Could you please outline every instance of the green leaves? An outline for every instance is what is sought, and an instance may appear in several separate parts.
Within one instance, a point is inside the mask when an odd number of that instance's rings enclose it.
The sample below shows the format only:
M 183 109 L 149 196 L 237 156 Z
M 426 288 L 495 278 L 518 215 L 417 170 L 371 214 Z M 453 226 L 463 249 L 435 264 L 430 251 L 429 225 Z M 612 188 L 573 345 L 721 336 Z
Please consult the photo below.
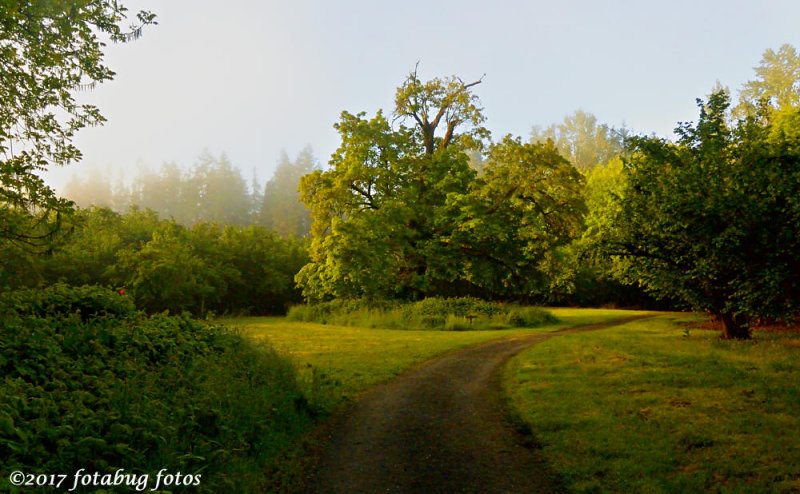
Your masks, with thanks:
M 632 156 L 626 162 L 625 186 L 610 202 L 607 217 L 595 220 L 601 252 L 618 260 L 618 276 L 629 282 L 636 282 L 660 295 L 676 298 L 693 308 L 707 310 L 723 319 L 731 337 L 747 336 L 740 326 L 748 320 L 765 317 L 790 317 L 800 312 L 800 266 L 795 256 L 800 242 L 800 154 L 779 126 L 794 120 L 788 116 L 772 124 L 758 123 L 753 119 L 731 126 L 727 114 L 729 99 L 725 92 L 716 92 L 705 102 L 700 101 L 700 118 L 697 125 L 683 124 L 676 129 L 679 139 L 677 143 L 651 138 L 635 138 Z
M 467 255 L 472 257 L 470 277 L 480 285 L 500 294 L 511 296 L 544 294 L 549 282 L 546 278 L 551 277 L 552 257 L 555 249 L 566 244 L 579 233 L 583 211 L 582 177 L 555 149 L 551 142 L 544 144 L 521 143 L 520 139 L 507 136 L 501 142 L 491 147 L 483 176 L 462 206 L 462 213 L 466 220 L 459 223 L 458 233 L 454 235 L 456 242 Z
M 201 492 L 256 491 L 270 476 L 263 471 L 311 426 L 315 409 L 295 407 L 298 401 L 305 400 L 291 363 L 265 344 L 256 344 L 225 328 L 208 325 L 184 317 L 160 315 L 149 317 L 135 311 L 130 301 L 116 293 L 96 287 L 71 288 L 59 284 L 52 288 L 10 293 L 0 301 L 0 363 L 0 459 L 4 476 L 13 470 L 74 472 L 81 468 L 106 474 L 120 468 L 152 475 L 162 469 L 204 474 Z M 92 317 L 84 318 L 69 315 L 76 308 L 92 308 Z M 122 299 L 129 307 L 119 311 Z
M 485 140 L 490 136 L 488 130 L 481 126 L 485 119 L 478 97 L 470 92 L 470 88 L 483 82 L 479 80 L 468 84 L 454 76 L 442 79 L 438 78 L 425 82 L 418 80 L 416 69 L 397 90 L 395 98 L 395 112 L 398 117 L 412 121 L 412 125 L 420 132 L 426 155 L 432 155 L 436 149 L 444 149 L 452 143 L 464 149 L 481 149 Z M 437 136 L 437 128 L 443 130 Z M 455 130 L 461 130 L 462 134 L 457 134 Z
M 336 128 L 342 136 L 342 144 L 330 162 L 330 170 L 313 172 L 301 180 L 301 198 L 310 209 L 314 222 L 312 226 L 311 262 L 295 277 L 307 300 L 354 296 L 418 298 L 428 295 L 504 294 L 517 296 L 535 294 L 543 285 L 538 268 L 550 251 L 577 234 L 583 209 L 580 191 L 581 177 L 552 145 L 524 144 L 509 137 L 490 149 L 481 178 L 469 164 L 476 151 L 484 149 L 489 132 L 480 125 L 485 121 L 478 101 L 470 89 L 481 81 L 465 84 L 459 78 L 435 79 L 422 83 L 413 72 L 396 93 L 396 120 L 413 125 L 392 127 L 380 111 L 373 119 L 344 112 Z
M 0 119 L 0 161 L 0 240 L 10 240 L 34 248 L 46 245 L 59 229 L 62 214 L 72 211 L 72 203 L 59 198 L 34 174 L 51 166 L 65 165 L 81 158 L 80 152 L 72 143 L 73 136 L 80 128 L 101 124 L 105 120 L 94 106 L 75 103 L 73 95 L 76 91 L 110 79 L 115 74 L 102 63 L 102 44 L 97 34 L 107 34 L 113 41 L 126 41 L 139 36 L 143 25 L 155 23 L 153 14 L 144 11 L 138 14 L 139 23 L 128 34 L 119 26 L 126 16 L 126 9 L 116 2 L 97 1 L 90 2 L 78 1 L 54 2 L 6 2 L 0 12 L 0 58 L 3 62 L 0 66 Z
M 294 286 L 293 277 L 308 260 L 305 241 L 291 238 L 281 238 L 261 227 L 222 226 L 212 223 L 201 222 L 190 228 L 178 224 L 173 220 L 159 220 L 155 212 L 133 209 L 124 216 L 104 208 L 77 211 L 72 234 L 62 240 L 50 257 L 32 256 L 13 250 L 9 260 L 0 264 L 1 286 L 8 288 L 49 284 L 61 280 L 75 285 L 94 284 L 125 291 L 126 295 L 134 298 L 141 309 L 151 312 L 168 310 L 173 313 L 187 311 L 197 314 L 213 311 L 217 313 L 244 312 L 263 314 L 279 314 L 285 312 L 287 304 L 300 300 L 299 292 Z M 21 270 L 25 275 L 17 278 L 11 268 Z

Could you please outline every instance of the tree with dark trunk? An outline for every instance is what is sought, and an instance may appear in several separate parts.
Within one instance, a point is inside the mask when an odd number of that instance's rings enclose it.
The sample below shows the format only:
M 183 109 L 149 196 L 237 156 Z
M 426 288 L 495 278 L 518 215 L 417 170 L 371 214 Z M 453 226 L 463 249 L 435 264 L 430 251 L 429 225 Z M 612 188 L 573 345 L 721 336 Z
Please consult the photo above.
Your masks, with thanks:
M 301 179 L 301 197 L 313 217 L 310 261 L 295 277 L 307 300 L 364 296 L 377 297 L 418 298 L 433 295 L 527 296 L 540 291 L 549 277 L 545 271 L 553 250 L 577 234 L 582 213 L 581 176 L 550 144 L 525 144 L 509 136 L 496 144 L 488 145 L 489 131 L 482 126 L 484 118 L 477 96 L 471 91 L 482 80 L 466 83 L 454 76 L 422 82 L 414 71 L 396 91 L 394 128 L 380 111 L 372 120 L 345 112 L 336 126 L 343 143 L 333 156 L 326 171 L 317 170 Z M 469 164 L 474 153 L 486 153 L 481 176 Z
M 614 260 L 616 274 L 625 282 L 638 284 L 658 295 L 684 301 L 690 308 L 708 311 L 722 323 L 727 338 L 745 339 L 750 337 L 749 325 L 758 318 L 790 318 L 798 313 L 800 305 L 800 205 L 800 135 L 797 124 L 800 120 L 800 108 L 787 108 L 773 112 L 770 118 L 754 118 L 733 122 L 729 116 L 729 98 L 726 92 L 720 91 L 711 95 L 706 102 L 698 100 L 701 115 L 697 124 L 681 124 L 676 130 L 679 139 L 674 143 L 653 137 L 635 138 L 623 174 L 624 185 L 608 207 L 595 241 L 596 251 Z

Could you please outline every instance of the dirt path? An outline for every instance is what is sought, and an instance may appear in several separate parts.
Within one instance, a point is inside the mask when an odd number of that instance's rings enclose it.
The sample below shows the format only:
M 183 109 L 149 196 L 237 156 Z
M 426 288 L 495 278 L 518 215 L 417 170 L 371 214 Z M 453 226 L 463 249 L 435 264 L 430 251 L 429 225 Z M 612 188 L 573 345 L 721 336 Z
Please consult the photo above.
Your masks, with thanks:
M 558 335 L 602 329 L 646 316 L 635 316 L 605 323 L 579 326 L 545 334 L 526 335 L 487 343 L 435 359 L 371 391 L 334 425 L 333 433 L 307 490 L 313 493 L 407 493 L 506 492 L 521 493 L 562 491 L 557 480 L 537 451 L 522 446 L 519 435 L 509 425 L 500 383 L 500 371 L 507 360 L 527 347 Z

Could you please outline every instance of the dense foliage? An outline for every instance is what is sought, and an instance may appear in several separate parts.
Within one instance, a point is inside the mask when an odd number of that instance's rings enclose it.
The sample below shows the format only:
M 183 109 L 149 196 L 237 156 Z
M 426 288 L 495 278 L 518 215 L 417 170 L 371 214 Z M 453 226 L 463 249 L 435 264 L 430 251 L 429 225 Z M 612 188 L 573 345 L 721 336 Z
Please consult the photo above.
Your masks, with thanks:
M 138 24 L 127 33 L 121 25 L 126 19 L 127 9 L 116 2 L 101 1 L 33 2 L 12 0 L 3 3 L 0 9 L 0 147 L 0 241 L 12 241 L 36 247 L 42 246 L 58 231 L 61 215 L 71 210 L 70 202 L 60 198 L 36 174 L 54 165 L 64 165 L 80 159 L 81 153 L 71 142 L 76 132 L 83 127 L 99 124 L 104 120 L 96 107 L 78 103 L 74 99 L 74 91 L 111 79 L 114 74 L 103 62 L 101 34 L 115 41 L 125 41 L 138 37 L 143 26 L 154 21 L 154 16 L 146 11 L 137 14 Z
M 125 215 L 103 208 L 78 211 L 72 218 L 72 232 L 48 255 L 34 254 L 18 249 L 13 256 L 0 258 L 0 288 L 47 286 L 59 280 L 74 285 L 99 285 L 123 291 L 137 301 L 138 307 L 150 313 L 168 310 L 173 313 L 188 311 L 195 314 L 203 314 L 209 311 L 221 313 L 280 314 L 285 312 L 287 305 L 299 301 L 299 291 L 294 287 L 293 276 L 308 259 L 301 240 L 280 238 L 260 227 L 223 226 L 211 223 L 198 223 L 189 228 L 170 220 L 161 220 L 154 212 L 133 209 Z
M 706 310 L 722 320 L 728 337 L 745 338 L 749 335 L 747 326 L 753 319 L 766 317 L 785 318 L 800 313 L 800 199 L 800 143 L 798 136 L 799 110 L 791 107 L 756 118 L 731 123 L 728 117 L 729 98 L 725 92 L 716 92 L 705 102 L 700 102 L 700 119 L 696 125 L 684 124 L 675 129 L 680 139 L 675 143 L 655 138 L 636 138 L 633 153 L 627 163 L 624 187 L 611 203 L 599 239 L 600 252 L 617 258 L 616 270 L 621 278 L 683 301 L 692 308 Z
M 293 306 L 287 315 L 289 320 L 317 322 L 324 324 L 333 324 L 377 328 L 413 330 L 458 330 L 500 329 L 520 327 L 534 327 L 556 322 L 552 314 L 540 308 L 501 304 L 471 297 L 445 298 L 430 297 L 414 302 L 403 302 L 395 300 L 341 299 L 307 305 Z
M 202 474 L 199 492 L 256 491 L 266 483 L 265 470 L 311 424 L 312 412 L 296 381 L 292 364 L 265 345 L 258 345 L 226 329 L 181 317 L 161 315 L 149 317 L 137 312 L 128 296 L 95 287 L 73 288 L 59 285 L 43 290 L 28 290 L 5 294 L 0 305 L 0 369 L 4 378 L 0 385 L 0 490 L 6 491 L 10 471 L 74 473 L 81 468 L 101 474 L 123 468 L 126 472 L 149 473 L 152 488 L 156 472 L 166 467 L 171 473 Z
M 311 260 L 296 277 L 307 299 L 363 296 L 413 299 L 436 295 L 528 296 L 543 293 L 548 285 L 549 254 L 578 234 L 582 209 L 580 174 L 558 154 L 552 143 L 523 143 L 509 136 L 489 148 L 480 176 L 470 164 L 471 152 L 485 148 L 488 132 L 482 125 L 484 117 L 477 98 L 470 89 L 481 81 L 467 84 L 454 77 L 421 82 L 413 72 L 396 92 L 396 119 L 413 125 L 393 127 L 380 111 L 372 120 L 345 112 L 336 127 L 342 137 L 342 144 L 329 163 L 331 169 L 312 173 L 301 180 L 302 199 L 313 213 Z

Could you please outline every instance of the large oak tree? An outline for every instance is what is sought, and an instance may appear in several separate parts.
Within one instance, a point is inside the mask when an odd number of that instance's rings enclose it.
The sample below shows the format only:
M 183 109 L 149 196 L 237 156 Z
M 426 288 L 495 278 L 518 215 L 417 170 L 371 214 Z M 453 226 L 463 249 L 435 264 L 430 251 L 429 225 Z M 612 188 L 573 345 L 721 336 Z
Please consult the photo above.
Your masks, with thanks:
M 526 296 L 536 294 L 544 286 L 549 253 L 577 232 L 582 209 L 579 191 L 581 176 L 560 156 L 552 143 L 524 144 L 510 136 L 491 146 L 480 102 L 472 90 L 480 81 L 466 83 L 455 77 L 437 78 L 423 83 L 413 72 L 397 91 L 392 122 L 380 112 L 372 119 L 344 112 L 336 128 L 342 136 L 342 144 L 329 163 L 329 171 L 316 171 L 301 180 L 301 197 L 313 214 L 311 260 L 296 277 L 307 298 L 366 296 L 416 298 L 428 295 L 479 294 L 489 296 Z M 470 165 L 470 155 L 488 150 L 481 177 Z

